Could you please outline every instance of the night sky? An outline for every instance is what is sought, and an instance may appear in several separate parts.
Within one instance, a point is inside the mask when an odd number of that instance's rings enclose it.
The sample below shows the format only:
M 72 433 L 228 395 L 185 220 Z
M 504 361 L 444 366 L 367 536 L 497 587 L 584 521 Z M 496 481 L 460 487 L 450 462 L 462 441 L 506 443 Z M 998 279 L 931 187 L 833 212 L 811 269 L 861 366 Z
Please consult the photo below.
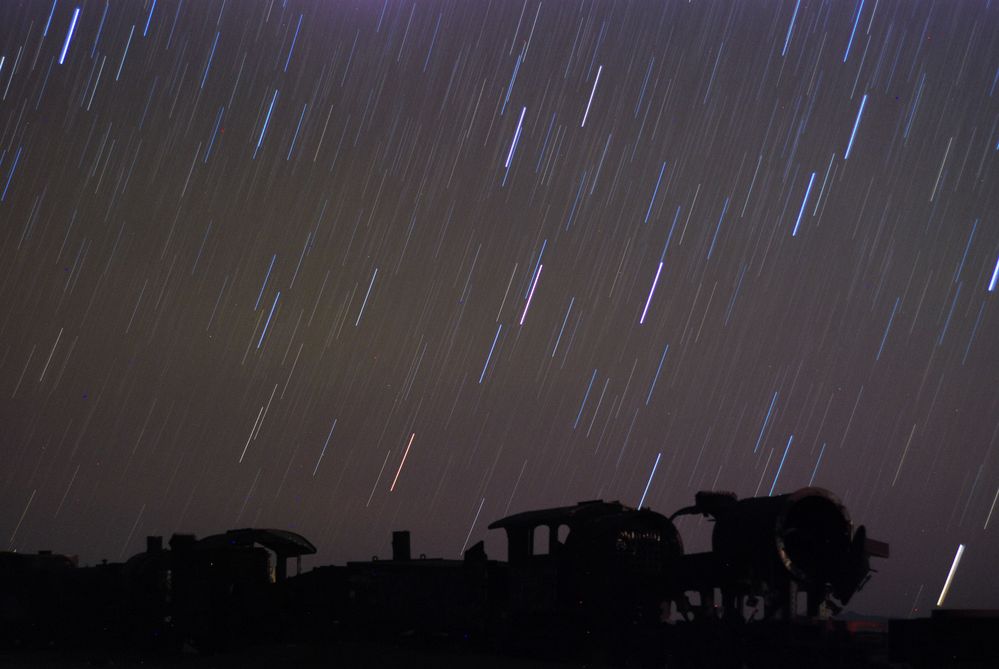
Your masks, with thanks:
M 834 491 L 871 536 L 890 542 L 893 554 L 850 606 L 871 613 L 920 616 L 934 606 L 959 545 L 966 545 L 946 605 L 995 608 L 999 602 L 999 286 L 999 7 L 989 1 L 787 0 L 782 2 L 356 1 L 2 1 L 0 18 L 0 549 L 78 553 L 82 563 L 123 559 L 143 549 L 144 535 L 257 526 L 298 530 L 320 547 L 311 565 L 388 555 L 391 530 L 412 529 L 415 554 L 452 557 L 485 536 L 491 557 L 505 558 L 505 540 L 485 526 L 507 513 L 601 497 L 672 513 L 704 488 L 761 496 L 815 484 Z M 707 522 L 683 521 L 688 549 L 706 548 Z

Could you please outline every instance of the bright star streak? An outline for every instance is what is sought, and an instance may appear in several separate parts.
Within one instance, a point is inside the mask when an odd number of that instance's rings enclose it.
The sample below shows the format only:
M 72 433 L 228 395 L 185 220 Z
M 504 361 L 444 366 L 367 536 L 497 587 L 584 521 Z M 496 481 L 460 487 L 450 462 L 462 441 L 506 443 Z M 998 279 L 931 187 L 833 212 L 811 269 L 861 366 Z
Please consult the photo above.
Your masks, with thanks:
M 511 93 L 522 61 L 523 53 L 519 54 L 512 74 L 501 110 L 500 115 L 503 115 Z
M 561 327 L 551 355 L 552 359 L 554 357 L 561 339 L 570 313 L 574 302 L 574 297 L 572 297 Z
M 288 66 L 293 53 L 302 22 L 303 16 L 301 13 L 300 15 L 294 36 L 292 41 L 283 71 L 287 73 Z
M 572 429 L 576 429 L 583 412 L 587 400 L 593 385 L 597 373 L 597 369 L 594 369 L 586 391 L 582 400 L 580 408 Z
M 899 304 L 899 298 L 896 298 L 888 323 L 884 332 L 878 352 L 876 356 L 876 361 L 879 359 L 882 352 L 890 329 Z
M 657 456 L 655 463 L 642 496 L 638 506 L 640 510 L 642 507 L 656 470 L 660 460 L 662 453 L 661 455 L 661 451 Z
M 207 148 L 203 161 L 206 163 L 209 157 L 216 138 L 225 107 L 223 105 L 220 109 L 216 120 L 211 139 Z
M 665 161 L 662 165 L 657 181 L 652 198 L 649 205 L 644 222 L 647 223 L 651 213 L 661 181 L 665 169 L 666 163 Z
M 254 424 L 250 434 L 239 459 L 239 463 L 242 463 L 248 448 L 249 443 L 251 442 L 259 424 L 264 411 L 264 406 L 261 406 Z
M 668 250 L 673 233 L 681 210 L 681 206 L 678 206 L 672 223 L 662 252 L 660 258 L 661 262 L 665 257 L 665 255 Z
M 965 548 L 965 544 L 959 544 L 956 554 L 942 590 L 937 602 L 937 607 L 942 607 L 949 590 L 963 554 Z
M 18 163 L 22 148 L 24 148 L 19 146 L 14 160 L 11 168 L 3 191 L 0 195 L 0 202 L 2 202 L 5 198 Z
M 91 57 L 93 58 L 95 54 L 96 47 L 99 41 L 105 21 L 109 7 L 109 2 L 110 1 L 106 0 L 105 5 L 94 42 L 92 46 Z
M 663 352 L 655 375 L 649 390 L 645 404 L 648 405 L 655 386 L 660 375 L 664 361 L 669 349 L 669 344 L 666 345 Z
M 119 69 L 116 74 L 116 81 L 118 81 L 123 68 L 124 61 L 127 55 L 134 32 L 135 27 L 136 26 L 132 25 L 130 32 L 122 58 L 119 65 Z
M 867 93 L 863 97 L 851 134 L 847 149 L 843 159 L 848 161 L 854 140 L 867 100 Z
M 48 32 L 57 2 L 57 0 L 53 0 L 52 6 L 50 9 L 50 13 L 47 21 L 45 26 L 43 30 L 43 38 L 46 37 Z
M 655 289 L 657 285 L 664 263 L 660 261 L 652 286 L 640 318 L 640 324 L 643 324 Z
M 826 444 L 823 443 L 817 460 L 814 468 L 808 485 L 811 486 L 813 482 L 819 468 L 824 452 Z
M 999 280 L 999 257 L 997 257 L 996 263 L 988 288 L 988 292 L 994 292 L 996 288 L 997 284 L 997 280 Z
M 513 139 L 511 145 L 504 167 L 508 168 L 510 164 L 513 154 L 521 133 L 522 122 L 526 111 L 526 107 L 523 107 L 518 122 L 517 128 Z
M 334 419 L 331 429 L 329 433 L 325 442 L 318 460 L 314 469 L 313 476 L 315 477 L 322 459 L 324 455 L 333 432 L 337 423 L 337 419 Z
M 295 144 L 297 140 L 308 104 L 304 103 L 302 111 L 290 146 L 286 159 L 286 160 L 290 160 Z
M 260 147 L 266 132 L 273 108 L 279 91 L 275 89 L 260 135 L 253 156 L 254 159 Z
M 796 223 L 792 232 L 792 236 L 795 237 L 799 228 L 803 213 L 807 204 L 808 200 L 814 181 L 816 174 L 814 171 L 811 175 L 810 179 L 797 219 Z
M 787 444 L 778 469 L 768 496 L 772 496 L 781 472 L 784 463 L 790 447 L 793 440 L 793 435 L 791 435 Z
M 210 53 L 208 61 L 207 61 L 200 87 L 203 89 L 205 84 L 210 67 L 211 63 L 213 59 L 217 44 L 217 43 L 220 34 L 217 30 Z
M 786 55 L 787 48 L 790 40 L 793 29 L 800 4 L 800 0 L 797 0 L 790 24 L 789 25 L 784 45 L 782 51 L 782 57 Z
M 276 295 L 260 338 L 258 342 L 257 348 L 258 350 L 261 346 L 267 331 L 278 302 L 281 294 L 279 290 Z
M 364 299 L 355 324 L 355 328 L 358 326 L 362 316 L 376 277 L 377 276 L 378 268 L 375 268 Z
M 534 282 L 531 288 L 524 310 L 518 324 L 523 325 L 537 285 L 544 265 L 539 265 Z
M 587 119 L 600 76 L 602 69 L 602 65 L 598 66 L 598 71 L 595 80 L 584 115 L 583 119 L 581 123 L 581 128 L 585 127 L 585 123 Z
M 478 383 L 481 384 L 482 383 L 494 350 L 496 344 L 500 333 L 502 328 L 502 324 L 500 324 L 495 335 L 488 355 L 482 370 Z
M 270 263 L 255 304 L 254 311 L 256 311 L 259 307 L 261 298 L 263 293 L 265 289 L 275 262 L 276 260 L 276 254 L 274 254 Z
M 147 36 L 151 21 L 156 5 L 156 0 L 153 0 L 144 30 L 143 37 Z
M 459 558 L 462 556 L 476 524 L 480 513 L 484 504 L 484 496 L 480 502 L 479 506 L 462 547 L 458 554 Z
M 545 239 L 541 248 L 541 250 L 537 259 L 535 268 L 532 272 L 532 286 L 535 278 L 538 272 L 538 268 L 541 264 L 541 261 L 547 245 L 547 239 Z M 530 287 L 525 291 L 524 298 L 526 299 L 530 291 Z
M 80 7 L 75 7 L 74 12 L 68 32 L 60 55 L 59 62 L 61 66 L 64 62 L 72 38 L 74 34 L 80 12 Z
M 865 0 L 861 0 L 855 19 L 854 23 L 845 53 L 844 54 L 843 60 L 844 64 L 847 61 L 852 43 L 859 20 L 861 14 L 863 9 L 864 1 Z
M 381 476 L 383 472 L 388 459 L 391 453 L 391 448 L 387 453 L 375 482 L 373 486 L 366 505 L 366 509 L 369 506 L 376 490 Z
M 392 483 L 390 487 L 390 492 L 393 492 L 404 464 L 408 455 L 409 451 L 415 437 L 415 433 L 412 433 L 403 456 L 398 469 Z
M 714 248 L 723 218 L 727 210 L 727 207 L 729 203 L 729 199 L 730 198 L 726 197 L 724 202 L 723 209 L 719 218 L 707 255 L 707 259 L 710 259 Z
M 995 495 L 984 525 L 983 530 L 987 528 L 993 512 L 995 508 L 997 500 L 999 500 L 999 488 L 998 486 Z
M 768 423 L 777 397 L 777 392 L 775 392 L 773 397 L 760 433 L 758 439 L 754 448 L 754 453 L 756 453 L 758 449 L 764 433 L 766 429 Z

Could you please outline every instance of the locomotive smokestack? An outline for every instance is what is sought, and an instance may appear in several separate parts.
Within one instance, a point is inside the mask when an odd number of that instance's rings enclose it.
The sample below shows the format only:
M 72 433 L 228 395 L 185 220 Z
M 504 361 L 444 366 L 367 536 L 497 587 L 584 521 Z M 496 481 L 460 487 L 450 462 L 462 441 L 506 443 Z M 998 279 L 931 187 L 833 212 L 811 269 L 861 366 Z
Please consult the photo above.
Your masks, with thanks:
M 410 539 L 410 535 L 409 531 L 394 531 L 392 537 L 392 557 L 393 561 L 409 561 L 411 558 Z
M 169 544 L 172 551 L 177 552 L 187 551 L 193 548 L 196 542 L 196 538 L 194 534 L 186 534 L 174 533 L 171 538 Z

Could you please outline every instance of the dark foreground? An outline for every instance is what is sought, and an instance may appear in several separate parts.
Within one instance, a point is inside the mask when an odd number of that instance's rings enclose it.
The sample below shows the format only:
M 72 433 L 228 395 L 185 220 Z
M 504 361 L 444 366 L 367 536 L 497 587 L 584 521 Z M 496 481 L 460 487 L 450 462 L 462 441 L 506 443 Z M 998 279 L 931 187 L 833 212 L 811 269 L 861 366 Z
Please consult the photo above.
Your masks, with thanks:
M 729 492 L 705 491 L 671 516 L 601 500 L 513 514 L 489 525 L 507 534 L 507 561 L 488 558 L 482 541 L 465 551 L 461 559 L 413 557 L 408 531 L 393 532 L 391 558 L 324 566 L 300 574 L 300 558 L 317 551 L 303 536 L 279 529 L 241 528 L 197 539 L 190 533 L 148 537 L 146 549 L 124 562 L 81 567 L 69 555 L 0 552 L 0 652 L 0 669 L 7 667 L 479 667 L 654 667 L 658 669 L 999 669 L 999 611 L 934 611 L 932 617 L 916 620 L 873 620 L 843 613 L 846 605 L 872 574 L 870 558 L 888 558 L 888 544 L 868 538 L 832 493 L 815 487 L 782 495 L 741 499 Z M 714 522 L 711 552 L 686 553 L 673 518 L 701 514 Z
M 180 668 L 185 669 L 269 669 L 291 667 L 388 669 L 396 667 L 431 668 L 443 669 L 473 667 L 477 669 L 539 669 L 575 667 L 607 667 L 614 666 L 583 661 L 565 662 L 532 658 L 520 658 L 469 652 L 409 648 L 401 646 L 369 645 L 318 647 L 285 645 L 245 649 L 206 656 L 197 654 L 145 655 L 132 652 L 110 653 L 77 653 L 54 651 L 0 651 L 0 665 L 6 669 L 88 669 L 94 667 L 160 669 Z
M 95 667 L 133 669 L 271 669 L 287 667 L 353 669 L 376 669 L 400 667 L 447 669 L 456 668 L 495 669 L 562 669 L 573 667 L 608 669 L 615 667 L 657 667 L 663 669 L 770 669 L 802 667 L 806 669 L 996 669 L 999 665 L 999 630 L 985 635 L 968 627 L 946 633 L 932 632 L 918 621 L 905 621 L 915 623 L 899 635 L 897 628 L 889 635 L 886 627 L 861 628 L 846 642 L 821 641 L 809 636 L 774 636 L 737 652 L 729 640 L 710 635 L 696 635 L 664 657 L 637 656 L 626 651 L 627 641 L 618 651 L 553 648 L 548 655 L 509 653 L 503 649 L 485 650 L 478 646 L 410 639 L 392 642 L 342 640 L 325 644 L 271 644 L 233 648 L 213 653 L 199 653 L 189 648 L 176 652 L 146 651 L 124 648 L 73 650 L 0 650 L 0 666 L 4 669 L 82 669 Z

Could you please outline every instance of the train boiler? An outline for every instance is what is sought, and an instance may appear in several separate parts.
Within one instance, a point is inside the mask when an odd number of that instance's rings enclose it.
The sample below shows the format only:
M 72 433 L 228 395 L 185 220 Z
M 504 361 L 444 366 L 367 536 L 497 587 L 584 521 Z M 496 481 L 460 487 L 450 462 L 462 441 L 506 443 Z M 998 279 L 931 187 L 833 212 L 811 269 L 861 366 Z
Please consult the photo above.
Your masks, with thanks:
M 823 619 L 838 612 L 869 579 L 871 557 L 887 558 L 889 554 L 889 544 L 868 538 L 864 526 L 854 527 L 846 508 L 830 491 L 808 486 L 792 493 L 739 500 L 733 493 L 697 492 L 694 505 L 678 510 L 671 518 L 692 514 L 702 514 L 714 522 L 711 552 L 685 555 L 679 562 L 674 576 L 674 589 L 687 593 L 697 592 L 699 601 L 693 602 L 686 595 L 677 600 L 680 613 L 688 619 L 707 616 L 719 616 L 741 619 L 791 620 L 803 618 Z

